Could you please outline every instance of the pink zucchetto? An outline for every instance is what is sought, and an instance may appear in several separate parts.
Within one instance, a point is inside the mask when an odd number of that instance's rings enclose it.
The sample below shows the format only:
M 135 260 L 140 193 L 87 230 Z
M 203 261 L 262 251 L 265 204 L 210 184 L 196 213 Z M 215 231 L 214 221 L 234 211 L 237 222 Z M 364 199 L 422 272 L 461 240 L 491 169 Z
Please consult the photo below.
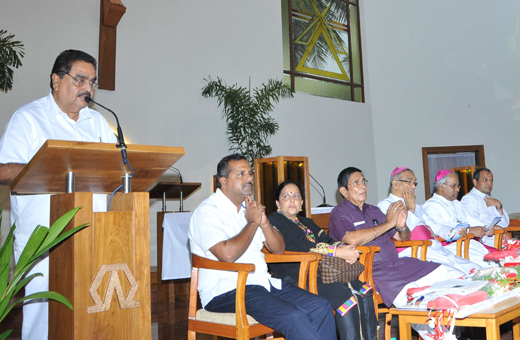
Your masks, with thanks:
M 438 181 L 452 172 L 451 170 L 444 169 L 442 170 L 438 170 L 440 171 L 436 174 L 435 181 L 436 182 Z
M 391 176 L 392 177 L 406 170 L 409 170 L 409 168 L 405 167 L 397 167 L 392 171 Z

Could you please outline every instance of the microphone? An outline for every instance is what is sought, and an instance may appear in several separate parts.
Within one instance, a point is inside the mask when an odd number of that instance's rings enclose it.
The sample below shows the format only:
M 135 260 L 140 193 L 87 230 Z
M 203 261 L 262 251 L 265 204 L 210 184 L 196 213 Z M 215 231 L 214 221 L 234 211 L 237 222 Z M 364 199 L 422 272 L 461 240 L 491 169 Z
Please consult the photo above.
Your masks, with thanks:
M 119 144 L 116 145 L 117 148 L 121 148 L 121 152 L 124 164 L 128 164 L 127 155 L 127 147 L 124 141 L 124 138 L 122 130 L 117 116 L 115 112 L 95 101 L 89 96 L 91 95 L 87 95 L 83 98 L 87 103 L 91 102 L 105 109 L 114 115 L 115 119 L 116 119 L 117 127 L 118 138 Z
M 323 204 L 318 205 L 317 207 L 331 207 L 331 205 L 327 204 L 326 201 L 325 191 L 321 184 L 309 173 L 309 175 L 321 188 L 323 192 Z
M 180 204 L 179 211 L 182 212 L 183 212 L 183 181 L 182 176 L 180 170 L 172 166 L 171 165 L 170 169 L 178 173 L 180 181 Z

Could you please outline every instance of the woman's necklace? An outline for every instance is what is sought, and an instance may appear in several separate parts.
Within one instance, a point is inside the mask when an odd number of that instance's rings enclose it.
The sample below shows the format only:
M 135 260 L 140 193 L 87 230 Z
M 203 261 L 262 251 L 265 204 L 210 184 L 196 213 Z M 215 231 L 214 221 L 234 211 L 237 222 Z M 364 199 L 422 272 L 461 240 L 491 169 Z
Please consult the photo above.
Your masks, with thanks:
M 301 223 L 297 217 L 291 220 L 291 221 L 299 226 L 302 231 L 304 231 L 308 240 L 314 243 L 316 243 L 315 236 L 313 232 L 308 228 Z M 278 213 L 282 214 L 281 212 Z

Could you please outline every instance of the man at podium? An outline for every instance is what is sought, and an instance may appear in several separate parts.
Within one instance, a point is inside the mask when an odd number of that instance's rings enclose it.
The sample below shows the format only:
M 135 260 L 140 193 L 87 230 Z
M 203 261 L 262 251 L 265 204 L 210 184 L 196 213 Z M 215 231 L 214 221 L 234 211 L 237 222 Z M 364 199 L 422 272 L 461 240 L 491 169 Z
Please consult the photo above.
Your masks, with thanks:
M 116 143 L 117 140 L 103 116 L 87 107 L 86 96 L 93 96 L 94 89 L 97 88 L 96 78 L 96 60 L 89 54 L 76 50 L 66 50 L 58 56 L 53 66 L 50 77 L 51 90 L 49 94 L 22 107 L 14 113 L 6 127 L 0 142 L 0 183 L 9 186 L 47 139 L 93 142 Z M 14 244 L 15 260 L 18 259 L 32 232 L 37 225 L 50 226 L 50 195 L 11 195 L 11 223 L 16 223 Z M 46 300 L 24 304 L 23 313 L 22 339 L 48 339 L 48 305 Z M 48 256 L 44 256 L 29 273 L 41 273 L 45 276 L 34 278 L 25 288 L 26 295 L 48 290 L 48 277 L 49 265 Z M 106 211 L 106 195 L 94 195 L 94 210 L 99 211 Z

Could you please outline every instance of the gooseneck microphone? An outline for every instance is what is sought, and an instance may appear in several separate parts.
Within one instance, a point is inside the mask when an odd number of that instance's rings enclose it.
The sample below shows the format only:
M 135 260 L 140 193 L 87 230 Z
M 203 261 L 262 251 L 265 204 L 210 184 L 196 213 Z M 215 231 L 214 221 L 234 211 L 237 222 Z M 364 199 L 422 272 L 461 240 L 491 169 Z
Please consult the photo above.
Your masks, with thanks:
M 318 205 L 317 207 L 331 207 L 331 205 L 327 204 L 326 201 L 325 191 L 322 185 L 309 173 L 309 175 L 321 188 L 323 192 L 323 204 Z
M 124 141 L 124 137 L 123 134 L 117 115 L 113 111 L 97 102 L 93 100 L 92 99 L 89 94 L 84 98 L 87 103 L 91 102 L 105 109 L 114 115 L 115 119 L 116 119 L 117 127 L 118 138 L 119 144 L 116 145 L 117 148 L 121 148 L 121 152 L 124 164 L 128 164 L 127 155 L 127 150 L 126 152 L 127 147 Z

